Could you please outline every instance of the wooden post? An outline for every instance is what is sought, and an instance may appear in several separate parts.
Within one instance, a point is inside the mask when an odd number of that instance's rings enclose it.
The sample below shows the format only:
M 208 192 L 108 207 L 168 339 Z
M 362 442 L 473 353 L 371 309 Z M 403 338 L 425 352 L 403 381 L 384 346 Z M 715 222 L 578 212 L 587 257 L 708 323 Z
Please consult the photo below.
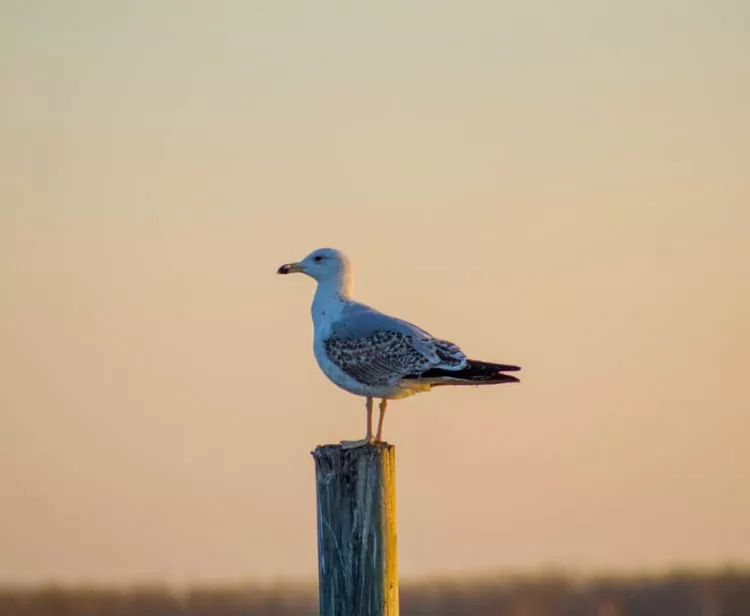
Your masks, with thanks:
M 313 453 L 316 470 L 318 548 L 319 566 L 319 616 L 398 616 L 398 594 L 395 497 L 395 447 L 384 443 L 344 450 L 338 445 L 319 446 Z

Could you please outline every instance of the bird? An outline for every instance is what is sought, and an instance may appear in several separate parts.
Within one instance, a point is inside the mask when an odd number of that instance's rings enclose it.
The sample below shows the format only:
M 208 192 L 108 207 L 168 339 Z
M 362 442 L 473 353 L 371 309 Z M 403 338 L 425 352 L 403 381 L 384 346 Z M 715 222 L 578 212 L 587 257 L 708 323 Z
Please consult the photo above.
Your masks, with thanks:
M 366 433 L 364 438 L 351 441 L 341 441 L 342 448 L 349 449 L 382 442 L 383 424 L 388 400 L 397 400 L 441 386 L 472 386 L 517 383 L 520 379 L 505 373 L 520 371 L 520 366 L 469 359 L 457 344 L 436 337 L 410 322 L 385 314 L 352 298 L 352 266 L 344 253 L 334 248 L 318 248 L 299 261 L 282 264 L 276 273 L 285 275 L 300 273 L 313 278 L 317 283 L 311 309 L 314 332 L 313 349 L 318 365 L 327 378 L 345 391 L 366 398 Z M 377 431 L 373 437 L 373 405 L 376 398 L 380 398 Z

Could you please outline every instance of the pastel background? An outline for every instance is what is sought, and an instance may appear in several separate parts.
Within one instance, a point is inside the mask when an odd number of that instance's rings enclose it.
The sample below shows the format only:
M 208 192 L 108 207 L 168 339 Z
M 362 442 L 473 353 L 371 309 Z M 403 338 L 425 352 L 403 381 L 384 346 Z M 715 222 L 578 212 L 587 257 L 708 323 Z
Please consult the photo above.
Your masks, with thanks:
M 313 579 L 316 570 L 313 467 L 309 453 L 316 445 L 361 435 L 364 403 L 329 384 L 314 364 L 309 309 L 312 281 L 275 276 L 277 266 L 327 244 L 344 250 L 355 264 L 355 296 L 461 345 L 473 357 L 523 365 L 521 385 L 433 392 L 393 404 L 385 425 L 386 438 L 397 445 L 400 569 L 406 577 L 557 566 L 583 571 L 649 569 L 681 564 L 713 565 L 750 560 L 750 446 L 748 442 L 750 339 L 750 4 L 728 0 L 453 2 L 14 1 L 1 0 L 0 22 L 0 581 L 100 582 Z

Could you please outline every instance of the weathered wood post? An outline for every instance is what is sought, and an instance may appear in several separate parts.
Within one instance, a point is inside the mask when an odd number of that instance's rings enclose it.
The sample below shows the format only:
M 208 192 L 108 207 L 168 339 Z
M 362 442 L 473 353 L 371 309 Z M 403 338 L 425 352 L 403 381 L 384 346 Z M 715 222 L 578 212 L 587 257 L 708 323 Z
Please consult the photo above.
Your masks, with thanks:
M 345 450 L 338 445 L 319 446 L 313 453 L 316 471 L 318 550 L 319 564 L 319 616 L 398 616 L 398 593 L 395 491 L 395 448 L 385 443 L 371 445 Z

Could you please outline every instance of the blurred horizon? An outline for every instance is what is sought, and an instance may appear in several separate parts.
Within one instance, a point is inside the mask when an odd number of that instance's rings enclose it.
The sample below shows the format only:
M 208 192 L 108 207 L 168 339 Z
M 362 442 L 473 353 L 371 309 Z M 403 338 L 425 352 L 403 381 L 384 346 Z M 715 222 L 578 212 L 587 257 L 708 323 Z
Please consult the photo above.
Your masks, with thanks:
M 709 579 L 727 576 L 750 580 L 750 562 L 726 562 L 722 564 L 707 564 L 701 565 L 679 564 L 650 568 L 633 568 L 586 570 L 576 570 L 562 566 L 543 565 L 533 569 L 491 568 L 422 575 L 399 575 L 399 585 L 411 588 L 438 587 L 445 585 L 487 586 L 522 583 L 527 580 L 532 581 L 558 580 L 573 585 L 588 585 L 605 584 L 609 581 L 628 582 L 664 581 L 681 578 L 700 579 Z M 318 574 L 315 570 L 309 577 L 287 576 L 275 578 L 258 578 L 246 577 L 172 581 L 163 579 L 75 580 L 61 581 L 53 579 L 9 582 L 0 578 L 0 592 L 37 592 L 47 589 L 57 589 L 68 594 L 89 590 L 121 592 L 137 592 L 142 589 L 158 589 L 162 591 L 178 593 L 188 590 L 222 590 L 245 589 L 270 590 L 293 589 L 318 593 Z
M 655 577 L 577 579 L 558 574 L 537 575 L 532 577 L 512 576 L 477 579 L 456 579 L 402 584 L 400 591 L 400 606 L 408 614 L 438 616 L 459 613 L 525 616 L 531 613 L 540 616 L 571 613 L 580 616 L 601 616 L 613 614 L 624 616 L 645 616 L 651 614 L 742 614 L 750 601 L 750 575 L 748 571 L 727 570 L 720 572 L 684 572 Z M 0 611 L 18 616 L 51 616 L 74 613 L 78 616 L 135 615 L 157 613 L 162 616 L 181 615 L 243 616 L 247 614 L 265 614 L 269 616 L 312 616 L 318 612 L 316 590 L 313 586 L 275 585 L 244 585 L 196 586 L 179 589 L 155 585 L 127 588 L 80 587 L 76 588 L 47 587 L 28 589 L 0 587 Z
M 750 514 L 747 369 L 750 364 L 750 189 L 746 178 L 750 150 L 750 3 L 665 0 L 606 7 L 595 0 L 384 4 L 265 2 L 24 2 L 0 1 L 0 281 L 0 583 L 103 583 L 147 579 L 172 584 L 230 579 L 315 579 L 316 557 L 313 465 L 309 453 L 316 445 L 361 437 L 365 402 L 327 383 L 312 357 L 311 280 L 276 276 L 276 267 L 323 245 L 341 248 L 353 262 L 356 298 L 460 345 L 470 357 L 522 365 L 520 385 L 435 391 L 390 404 L 384 438 L 397 446 L 399 565 L 403 579 L 469 575 L 472 570 L 644 570 L 750 562 Z

